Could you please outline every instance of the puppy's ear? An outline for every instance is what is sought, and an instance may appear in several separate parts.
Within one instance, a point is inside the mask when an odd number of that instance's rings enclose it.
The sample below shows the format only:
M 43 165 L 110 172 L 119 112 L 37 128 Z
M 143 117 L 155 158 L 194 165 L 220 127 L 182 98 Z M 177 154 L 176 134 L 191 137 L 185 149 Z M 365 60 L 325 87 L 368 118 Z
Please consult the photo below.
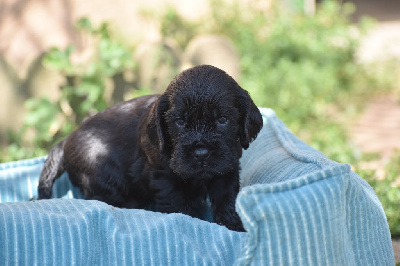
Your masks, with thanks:
M 154 103 L 150 110 L 150 113 L 147 125 L 147 134 L 151 142 L 158 147 L 160 153 L 164 152 L 165 144 L 165 138 L 164 133 L 166 129 L 166 126 L 163 120 L 163 114 L 167 111 L 168 107 L 168 101 L 167 96 L 161 95 L 158 100 Z
M 235 98 L 236 106 L 240 113 L 239 126 L 240 124 L 239 134 L 241 145 L 244 149 L 248 148 L 250 143 L 256 138 L 263 125 L 263 122 L 261 114 L 259 110 L 250 97 L 249 93 L 243 89 L 237 84 L 234 89 L 235 91 Z

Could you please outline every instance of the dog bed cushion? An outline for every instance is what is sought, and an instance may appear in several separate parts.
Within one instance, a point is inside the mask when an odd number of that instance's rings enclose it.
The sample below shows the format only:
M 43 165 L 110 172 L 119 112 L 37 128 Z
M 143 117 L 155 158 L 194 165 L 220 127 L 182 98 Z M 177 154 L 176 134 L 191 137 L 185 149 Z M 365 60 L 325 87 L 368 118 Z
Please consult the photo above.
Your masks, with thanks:
M 382 206 L 372 188 L 347 165 L 332 161 L 294 136 L 270 109 L 261 109 L 264 121 L 264 126 L 258 137 L 244 153 L 241 162 L 241 189 L 236 202 L 236 207 L 247 232 L 233 232 L 217 224 L 180 214 L 165 214 L 144 210 L 116 208 L 101 202 L 83 200 L 79 190 L 71 185 L 66 174 L 56 181 L 53 190 L 54 199 L 36 201 L 38 180 L 45 157 L 0 164 L 0 265 L 211 265 L 394 265 L 394 258 L 388 225 Z

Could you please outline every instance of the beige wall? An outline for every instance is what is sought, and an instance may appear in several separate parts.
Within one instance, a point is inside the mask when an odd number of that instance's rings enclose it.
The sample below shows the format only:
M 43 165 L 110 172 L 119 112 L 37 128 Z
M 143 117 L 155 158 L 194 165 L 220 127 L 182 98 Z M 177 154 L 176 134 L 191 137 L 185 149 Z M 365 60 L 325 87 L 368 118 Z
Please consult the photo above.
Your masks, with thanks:
M 95 24 L 104 21 L 111 21 L 112 26 L 120 30 L 121 35 L 129 41 L 136 42 L 140 40 L 157 40 L 159 36 L 157 31 L 158 25 L 146 18 L 146 13 L 157 14 L 168 5 L 172 5 L 182 14 L 191 19 L 198 18 L 207 11 L 206 1 L 198 0 L 185 1 L 169 0 L 93 0 L 89 1 L 69 0 L 2 0 L 0 4 L 0 52 L 10 64 L 18 69 L 18 75 L 24 76 L 28 65 L 41 53 L 51 46 L 64 47 L 71 43 L 82 45 L 81 41 L 74 29 L 74 22 L 82 16 L 88 16 Z

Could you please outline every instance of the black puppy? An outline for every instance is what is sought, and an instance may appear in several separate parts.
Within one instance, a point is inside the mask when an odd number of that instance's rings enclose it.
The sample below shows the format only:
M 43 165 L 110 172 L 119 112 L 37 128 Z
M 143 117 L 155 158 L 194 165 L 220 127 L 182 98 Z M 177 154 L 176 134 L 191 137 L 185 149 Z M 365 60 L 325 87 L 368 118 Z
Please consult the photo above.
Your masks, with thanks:
M 150 204 L 155 204 L 158 211 L 170 213 L 177 212 L 195 216 L 198 208 L 206 199 L 208 194 L 214 213 L 214 221 L 233 230 L 243 231 L 243 227 L 235 209 L 235 201 L 239 188 L 239 159 L 242 154 L 242 148 L 246 149 L 251 141 L 255 139 L 262 126 L 261 114 L 247 93 L 225 72 L 213 66 L 201 65 L 184 71 L 175 77 L 161 96 L 145 96 L 117 104 L 89 118 L 75 131 L 51 150 L 41 173 L 38 190 L 40 199 L 50 198 L 54 181 L 66 170 L 72 183 L 79 187 L 87 199 L 96 199 L 118 207 L 145 208 Z

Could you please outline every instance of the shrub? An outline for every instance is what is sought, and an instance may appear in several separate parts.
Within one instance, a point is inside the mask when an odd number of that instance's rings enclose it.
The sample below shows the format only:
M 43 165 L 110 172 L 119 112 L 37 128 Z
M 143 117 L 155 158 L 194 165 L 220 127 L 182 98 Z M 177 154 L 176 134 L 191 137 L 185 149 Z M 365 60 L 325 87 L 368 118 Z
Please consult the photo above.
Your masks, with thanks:
M 71 58 L 75 48 L 71 46 L 63 50 L 55 48 L 49 50 L 43 60 L 44 65 L 61 73 L 65 78 L 65 82 L 61 87 L 61 96 L 56 102 L 52 102 L 46 98 L 37 99 L 33 98 L 28 100 L 25 105 L 27 112 L 22 130 L 18 133 L 10 132 L 8 138 L 11 144 L 6 151 L 1 154 L 0 161 L 16 160 L 45 155 L 53 144 L 62 139 L 70 133 L 87 117 L 107 107 L 105 95 L 106 82 L 112 78 L 116 84 L 116 78 L 127 70 L 131 70 L 135 66 L 132 57 L 132 50 L 113 38 L 106 22 L 97 27 L 93 27 L 89 20 L 84 18 L 78 21 L 78 28 L 90 38 L 94 42 L 92 55 L 86 62 L 74 63 Z
M 374 189 L 381 202 L 387 218 L 389 226 L 392 236 L 400 237 L 400 217 L 399 213 L 400 207 L 400 151 L 397 151 L 391 159 L 387 165 L 385 170 L 385 179 L 381 180 L 376 179 L 376 172 L 372 170 L 359 170 L 358 172 Z

